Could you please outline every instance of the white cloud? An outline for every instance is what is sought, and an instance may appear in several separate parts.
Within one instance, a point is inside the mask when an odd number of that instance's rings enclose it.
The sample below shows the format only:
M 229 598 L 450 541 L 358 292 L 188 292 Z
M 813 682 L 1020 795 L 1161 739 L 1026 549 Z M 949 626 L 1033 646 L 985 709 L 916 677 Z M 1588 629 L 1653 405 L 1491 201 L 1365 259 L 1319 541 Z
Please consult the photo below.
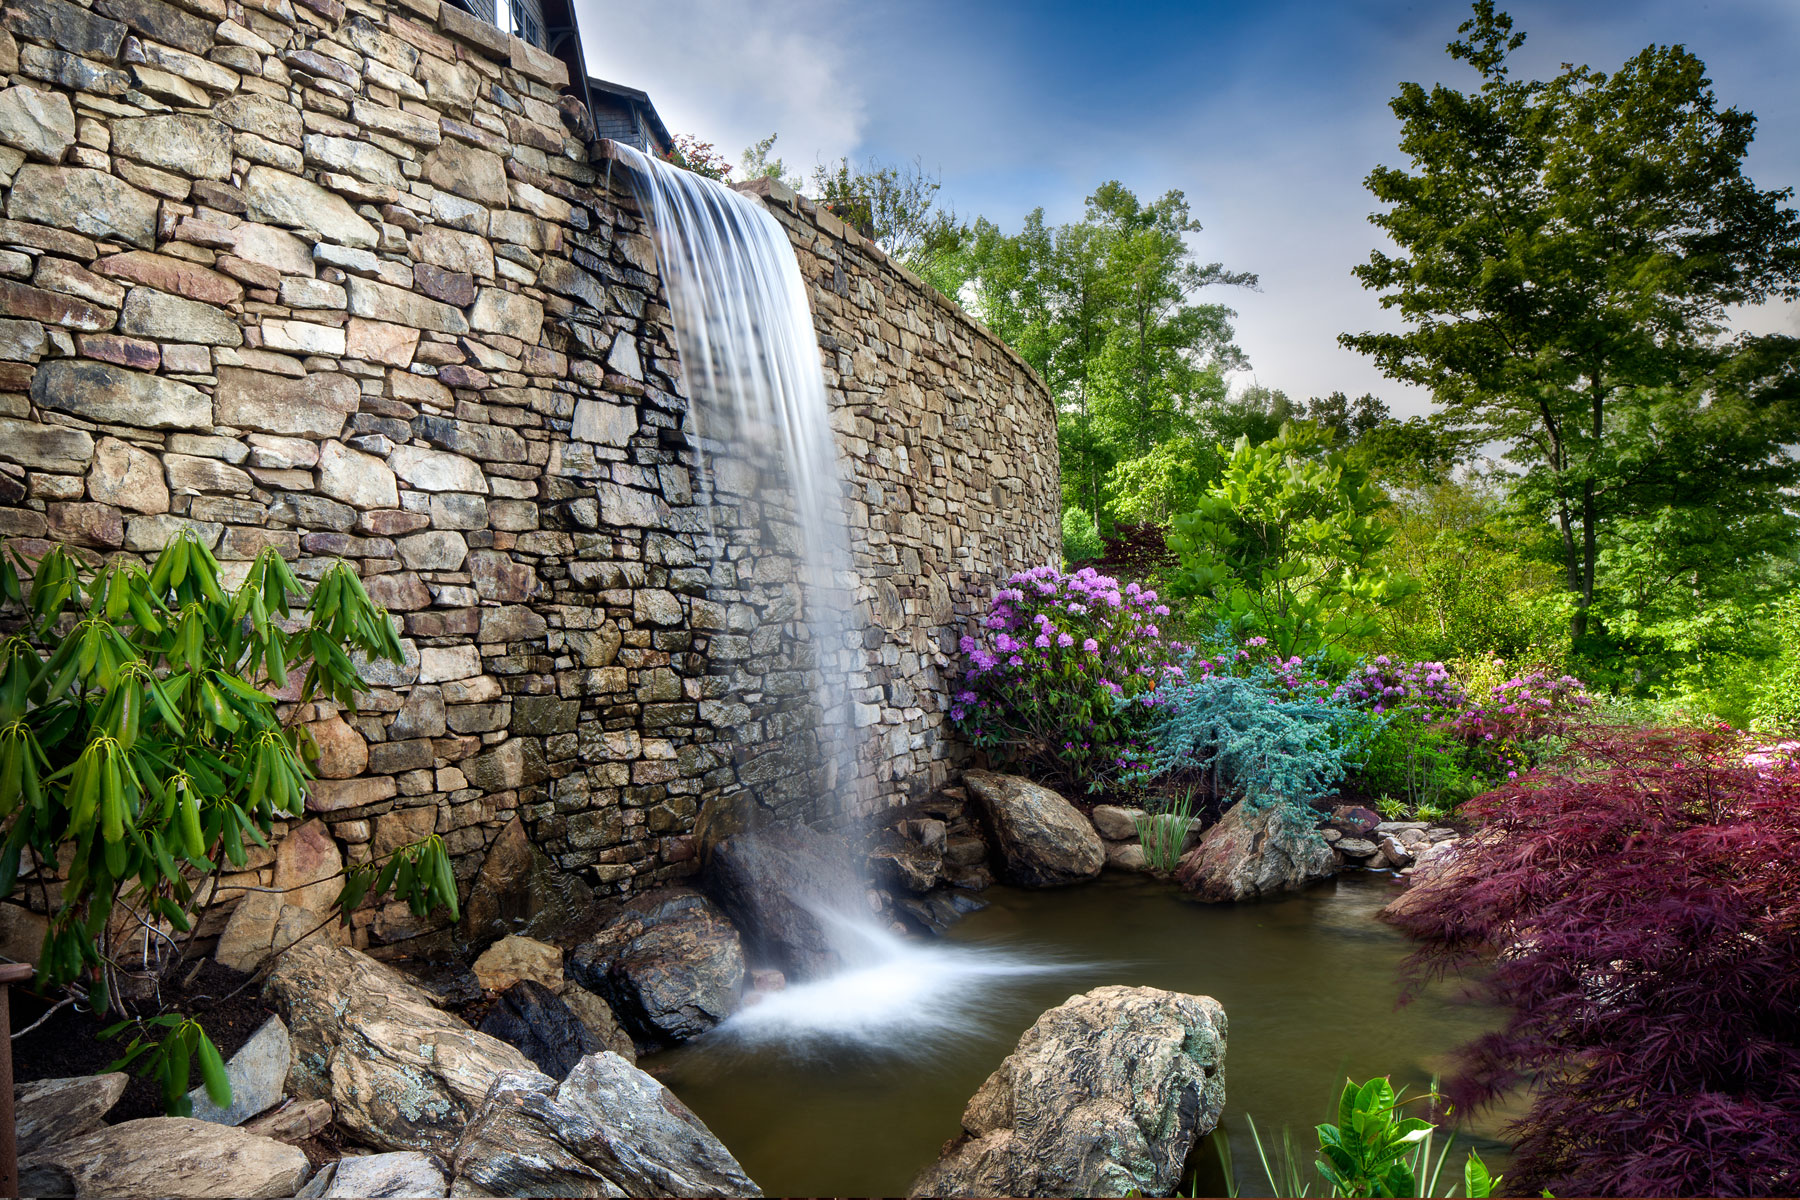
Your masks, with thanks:
M 605 3 L 577 0 L 586 63 L 593 76 L 647 91 L 669 130 L 711 141 L 734 164 L 742 148 L 776 131 L 781 135 L 775 153 L 786 156 L 790 170 L 810 168 L 815 151 L 832 157 L 853 153 L 860 140 L 868 108 L 855 67 L 857 56 L 838 32 L 844 27 L 849 0 L 791 0 L 747 5 L 736 0 L 657 0 L 653 3 Z

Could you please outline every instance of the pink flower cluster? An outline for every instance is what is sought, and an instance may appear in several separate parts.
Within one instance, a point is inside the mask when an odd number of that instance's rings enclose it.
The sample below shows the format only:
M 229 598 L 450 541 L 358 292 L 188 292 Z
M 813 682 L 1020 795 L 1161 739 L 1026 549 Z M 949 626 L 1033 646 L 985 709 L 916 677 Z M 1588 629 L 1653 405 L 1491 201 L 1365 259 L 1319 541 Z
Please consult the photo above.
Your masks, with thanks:
M 1442 712 L 1461 710 L 1467 703 L 1466 693 L 1442 662 L 1417 661 L 1407 664 L 1396 663 L 1382 655 L 1355 670 L 1335 690 L 1334 697 L 1337 701 L 1368 708 L 1378 714 L 1399 709 Z

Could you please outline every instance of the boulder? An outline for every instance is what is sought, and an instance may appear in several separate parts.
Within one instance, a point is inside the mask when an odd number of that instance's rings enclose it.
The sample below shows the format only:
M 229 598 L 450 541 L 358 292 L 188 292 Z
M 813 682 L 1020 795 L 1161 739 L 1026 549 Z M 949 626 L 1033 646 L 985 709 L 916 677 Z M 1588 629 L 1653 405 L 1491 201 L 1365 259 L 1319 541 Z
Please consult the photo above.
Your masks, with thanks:
M 28 1159 L 42 1148 L 55 1145 L 89 1133 L 99 1126 L 121 1097 L 130 1077 L 121 1071 L 97 1075 L 42 1080 L 16 1085 L 14 1090 L 16 1151 L 20 1159 Z
M 489 848 L 463 910 L 462 935 L 475 944 L 509 933 L 550 936 L 576 923 L 594 909 L 592 889 L 578 877 L 560 869 L 530 841 L 523 819 L 515 815 L 495 838 Z
M 453 1158 L 455 1193 L 509 1196 L 760 1196 L 760 1190 L 708 1128 L 659 1082 L 614 1054 L 600 1053 L 584 1057 L 561 1083 L 536 1072 L 507 1072 L 498 1078 L 457 1144 Z
M 903 835 L 900 831 L 891 829 L 883 832 L 870 856 L 873 877 L 877 883 L 892 886 L 917 895 L 930 892 L 943 878 L 942 836 L 935 850 Z
M 1380 848 L 1376 842 L 1366 838 L 1346 836 L 1338 839 L 1333 843 L 1335 849 L 1347 858 L 1361 860 L 1371 858 L 1377 854 Z
M 340 1125 L 358 1141 L 379 1149 L 447 1152 L 501 1071 L 531 1070 L 530 1060 L 513 1046 L 472 1029 L 460 1019 L 435 1008 L 427 994 L 391 968 L 353 949 L 309 942 L 285 953 L 265 986 L 265 994 L 280 1008 L 294 1043 L 289 1089 L 298 1099 L 330 1099 Z
M 1149 988 L 1107 986 L 1079 995 L 1043 1014 L 970 1101 L 962 1117 L 963 1132 L 912 1185 L 912 1196 L 1172 1196 L 1185 1179 L 1190 1155 L 1217 1123 L 1225 1101 L 1224 1068 L 1227 1026 L 1223 1008 L 1212 998 Z
M 1199 845 L 1183 856 L 1174 875 L 1178 884 L 1207 902 L 1231 902 L 1293 890 L 1333 873 L 1337 861 L 1332 848 L 1317 831 L 1293 817 L 1280 802 L 1257 806 L 1239 802 L 1205 833 Z
M 250 1199 L 293 1196 L 309 1175 L 309 1160 L 300 1148 L 231 1127 L 189 1118 L 160 1117 L 128 1121 L 46 1147 L 20 1164 L 19 1182 L 22 1196 L 78 1196 L 98 1200 L 152 1195 L 191 1198 L 236 1197 Z
M 746 970 L 742 942 L 734 926 L 703 896 L 687 888 L 669 888 L 632 899 L 604 930 L 574 951 L 568 967 L 576 982 L 605 998 L 626 1028 L 640 1041 L 654 1045 L 682 1042 L 713 1028 L 738 1008 Z
M 799 827 L 782 826 L 731 835 L 711 846 L 701 884 L 741 931 L 758 960 L 782 968 L 792 980 L 816 978 L 836 971 L 843 962 L 825 913 L 866 913 L 865 889 L 852 867 L 853 855 L 845 839 Z
M 1415 856 L 1396 835 L 1388 833 L 1380 833 L 1377 840 L 1382 854 L 1390 866 L 1403 868 L 1412 865 Z
M 1383 909 L 1381 915 L 1388 919 L 1401 920 L 1411 915 L 1436 895 L 1439 888 L 1457 888 L 1463 869 L 1459 866 L 1460 853 L 1464 838 L 1433 843 L 1418 853 L 1408 874 L 1409 887 Z
M 270 1017 L 226 1063 L 226 1074 L 232 1089 L 232 1103 L 224 1109 L 214 1105 L 207 1096 L 204 1087 L 195 1088 L 189 1093 L 193 1118 L 230 1126 L 240 1125 L 282 1101 L 290 1063 L 290 1040 L 285 1026 L 278 1017 Z
M 441 1197 L 447 1194 L 448 1181 L 436 1161 L 430 1156 L 413 1150 L 343 1158 L 338 1161 L 328 1186 L 317 1194 L 323 1197 L 393 1198 L 402 1197 Z
M 1145 872 L 1151 869 L 1144 847 L 1139 842 L 1108 841 L 1105 848 L 1106 857 L 1105 866 L 1109 869 L 1134 872 Z
M 519 1048 L 546 1074 L 557 1079 L 564 1078 L 581 1058 L 608 1048 L 551 989 L 527 978 L 516 983 L 506 990 L 479 1027 L 480 1031 L 499 1038 Z
M 521 980 L 530 980 L 555 990 L 563 984 L 563 952 L 555 945 L 516 935 L 509 935 L 496 942 L 480 955 L 473 964 L 473 970 L 482 988 L 491 991 L 505 991 Z
M 602 1048 L 610 1050 L 631 1063 L 636 1064 L 635 1043 L 605 1000 L 601 997 L 575 983 L 566 983 L 560 998 L 586 1029 L 598 1039 Z M 751 972 L 753 982 L 760 972 Z
M 1137 820 L 1147 815 L 1145 809 L 1106 805 L 1096 805 L 1091 814 L 1094 826 L 1103 838 L 1109 841 L 1137 841 L 1138 835 Z
M 980 804 L 1004 866 L 1002 873 L 1007 882 L 1026 887 L 1051 887 L 1083 882 L 1099 874 L 1105 862 L 1104 843 L 1092 823 L 1061 795 L 1022 778 L 985 771 L 969 771 L 964 774 L 965 785 Z
M 1375 832 L 1382 823 L 1380 815 L 1367 807 L 1351 805 L 1340 805 L 1332 809 L 1329 824 L 1349 837 L 1366 838 Z

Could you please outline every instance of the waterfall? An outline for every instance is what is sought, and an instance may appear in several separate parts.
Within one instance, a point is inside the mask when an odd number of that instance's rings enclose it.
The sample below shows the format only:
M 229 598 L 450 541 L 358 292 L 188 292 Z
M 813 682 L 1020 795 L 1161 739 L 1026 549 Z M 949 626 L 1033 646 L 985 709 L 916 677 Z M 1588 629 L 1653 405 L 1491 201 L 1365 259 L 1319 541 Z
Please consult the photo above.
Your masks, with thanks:
M 618 145 L 642 209 L 651 222 L 662 281 L 670 304 L 690 406 L 689 424 L 698 440 L 702 486 L 713 494 L 709 517 L 725 499 L 749 503 L 762 517 L 759 571 L 773 559 L 794 571 L 801 635 L 789 643 L 798 665 L 808 669 L 817 714 L 808 743 L 795 752 L 814 790 L 811 818 L 835 824 L 848 816 L 841 799 L 856 782 L 856 748 L 850 714 L 850 679 L 861 671 L 860 629 L 852 614 L 854 575 L 818 343 L 804 281 L 786 231 L 760 204 L 716 182 Z M 715 577 L 740 567 L 716 522 L 709 532 Z
M 816 722 L 800 750 L 813 756 L 793 774 L 818 791 L 810 810 L 840 825 L 851 815 L 837 799 L 855 784 L 858 745 L 850 715 L 852 686 L 864 670 L 862 630 L 853 613 L 855 581 L 828 402 L 806 287 L 789 236 L 763 205 L 718 183 L 615 144 L 652 231 L 658 264 L 671 309 L 712 525 L 709 535 L 715 586 L 742 587 L 745 574 L 767 587 L 769 558 L 790 565 L 799 595 L 786 643 L 800 664 L 810 662 Z M 793 879 L 795 859 L 771 844 L 765 857 L 767 886 L 791 891 L 789 909 L 806 908 L 834 966 L 742 1010 L 719 1033 L 745 1044 L 853 1043 L 902 1053 L 933 1037 L 952 1038 L 977 1022 L 990 988 L 1015 977 L 1058 969 L 1014 953 L 911 943 L 875 922 L 864 902 L 862 872 L 846 863 L 814 880 Z M 721 514 L 732 505 L 739 511 L 734 524 L 721 528 Z

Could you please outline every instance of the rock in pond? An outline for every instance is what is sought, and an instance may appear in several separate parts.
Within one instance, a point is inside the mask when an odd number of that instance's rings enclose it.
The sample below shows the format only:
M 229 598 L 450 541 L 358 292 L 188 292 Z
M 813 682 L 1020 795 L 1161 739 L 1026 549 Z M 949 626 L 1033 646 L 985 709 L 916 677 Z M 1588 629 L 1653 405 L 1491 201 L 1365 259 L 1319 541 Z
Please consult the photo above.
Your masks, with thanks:
M 747 965 L 739 933 L 705 896 L 686 888 L 668 888 L 629 900 L 616 918 L 594 938 L 575 949 L 568 967 L 576 982 L 606 999 L 619 1020 L 639 1041 L 654 1045 L 678 1043 L 708 1031 L 729 1016 L 739 1005 Z
M 1201 900 L 1211 902 L 1235 902 L 1297 889 L 1312 881 L 1332 875 L 1336 867 L 1336 854 L 1317 830 L 1291 816 L 1281 802 L 1255 806 L 1241 802 L 1228 811 L 1181 860 L 1174 875 L 1177 883 Z
M 583 1025 L 599 1040 L 602 1048 L 613 1051 L 632 1064 L 636 1063 L 635 1044 L 630 1034 L 624 1028 L 608 1003 L 600 996 L 573 982 L 566 982 L 559 998 Z
M 426 993 L 388 966 L 352 949 L 308 942 L 285 953 L 264 988 L 286 1020 L 294 1048 L 288 1088 L 298 1099 L 330 1099 L 340 1124 L 360 1142 L 384 1150 L 448 1151 L 500 1071 L 533 1069 L 530 1060 L 515 1047 L 470 1028 L 464 1021 L 435 1007 Z
M 215 1197 L 241 1197 L 249 1200 L 293 1196 L 309 1176 L 309 1161 L 301 1149 L 230 1126 L 187 1118 L 160 1117 L 127 1121 L 48 1147 L 20 1165 L 20 1185 L 22 1195 L 94 1198 L 166 1196 L 208 1200 Z
M 966 771 L 963 778 L 971 794 L 980 802 L 1004 864 L 1003 875 L 1007 882 L 1026 887 L 1051 887 L 1083 882 L 1100 874 L 1105 860 L 1104 844 L 1093 824 L 1060 794 L 1019 777 L 984 771 Z
M 20 1159 L 28 1159 L 39 1149 L 87 1134 L 100 1126 L 105 1116 L 115 1106 L 127 1087 L 130 1077 L 121 1071 L 97 1075 L 39 1080 L 18 1085 L 14 1088 L 16 1152 Z
M 962 1117 L 963 1133 L 912 1185 L 912 1196 L 1166 1196 L 1182 1184 L 1193 1149 L 1217 1124 L 1225 1100 L 1224 1065 L 1227 1026 L 1223 1008 L 1212 998 L 1149 988 L 1107 986 L 1076 996 L 1040 1016 L 1011 1054 L 972 1097 Z
M 693 1113 L 656 1080 L 609 1051 L 583 1058 L 561 1084 L 538 1072 L 506 1072 L 499 1077 L 455 1148 L 453 1193 L 459 1195 L 623 1197 L 628 1196 L 759 1196 L 760 1191 L 729 1152 Z
M 558 995 L 540 983 L 527 979 L 516 983 L 501 995 L 498 1002 L 478 1027 L 480 1031 L 499 1038 L 520 1049 L 546 1074 L 557 1079 L 564 1078 L 582 1057 L 607 1048 Z
M 731 835 L 711 847 L 701 884 L 742 932 L 758 960 L 780 968 L 792 979 L 805 980 L 831 974 L 843 963 L 822 913 L 867 911 L 863 885 L 854 872 L 851 849 L 845 839 L 799 827 L 782 826 Z

